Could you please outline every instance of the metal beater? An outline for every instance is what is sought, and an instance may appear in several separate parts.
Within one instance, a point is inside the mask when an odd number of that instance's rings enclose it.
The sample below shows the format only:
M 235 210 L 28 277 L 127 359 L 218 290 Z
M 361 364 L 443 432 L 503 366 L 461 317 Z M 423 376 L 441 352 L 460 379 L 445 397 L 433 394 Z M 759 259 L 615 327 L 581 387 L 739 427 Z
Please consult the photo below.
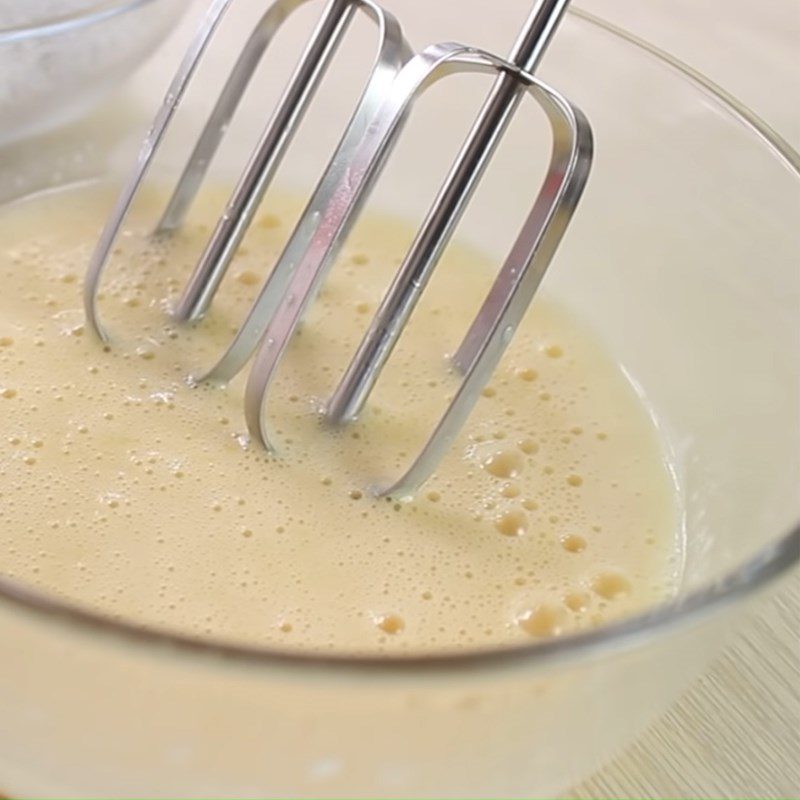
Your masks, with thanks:
M 370 75 L 345 132 L 275 266 L 225 354 L 200 380 L 229 381 L 254 356 L 245 391 L 245 415 L 251 437 L 270 450 L 274 449 L 265 410 L 267 397 L 285 349 L 354 223 L 418 95 L 431 84 L 456 71 L 491 72 L 498 77 L 364 337 L 323 411 L 330 423 L 343 424 L 357 416 L 373 388 L 516 107 L 525 94 L 532 95 L 545 112 L 552 130 L 552 151 L 546 178 L 524 223 L 485 300 L 453 358 L 453 366 L 464 378 L 426 444 L 402 476 L 389 485 L 374 488 L 377 495 L 410 496 L 431 474 L 464 423 L 526 311 L 571 218 L 587 180 L 592 157 L 592 131 L 582 111 L 532 75 L 567 8 L 569 0 L 537 0 L 508 58 L 456 43 L 438 43 L 414 55 L 394 17 L 371 0 L 328 0 L 303 54 L 193 272 L 173 315 L 181 321 L 196 319 L 207 310 L 320 81 L 352 19 L 360 9 L 378 28 L 378 50 Z M 244 45 L 182 173 L 158 225 L 157 232 L 178 229 L 204 178 L 205 173 L 256 67 L 283 21 L 306 0 L 278 0 L 269 6 Z M 119 230 L 184 93 L 231 0 L 214 0 L 177 72 L 141 148 L 136 165 L 105 226 L 88 267 L 83 296 L 88 323 L 101 339 L 108 340 L 97 311 L 98 286 Z

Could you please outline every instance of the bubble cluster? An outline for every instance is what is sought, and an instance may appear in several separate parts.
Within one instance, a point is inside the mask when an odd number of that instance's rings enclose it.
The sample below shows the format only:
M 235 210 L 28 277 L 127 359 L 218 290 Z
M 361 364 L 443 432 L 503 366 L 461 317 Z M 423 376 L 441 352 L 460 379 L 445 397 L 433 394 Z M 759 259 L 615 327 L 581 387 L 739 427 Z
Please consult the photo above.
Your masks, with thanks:
M 380 614 L 375 619 L 375 623 L 378 628 L 385 633 L 392 635 L 400 633 L 405 627 L 405 623 L 402 617 L 396 614 Z
M 630 579 L 624 575 L 617 572 L 606 572 L 597 576 L 592 583 L 592 589 L 601 597 L 607 600 L 614 600 L 628 595 L 632 589 L 632 585 Z
M 519 475 L 522 471 L 524 467 L 524 462 L 522 457 L 519 453 L 512 449 L 498 449 L 486 458 L 483 463 L 483 467 L 490 475 L 500 478 L 513 478 Z
M 536 637 L 549 637 L 561 634 L 569 616 L 563 609 L 555 605 L 541 604 L 519 616 L 517 620 L 518 625 L 526 634 Z
M 528 530 L 529 524 L 527 515 L 523 512 L 519 510 L 511 510 L 503 513 L 496 518 L 495 523 L 495 528 L 502 534 L 506 536 L 521 536 Z

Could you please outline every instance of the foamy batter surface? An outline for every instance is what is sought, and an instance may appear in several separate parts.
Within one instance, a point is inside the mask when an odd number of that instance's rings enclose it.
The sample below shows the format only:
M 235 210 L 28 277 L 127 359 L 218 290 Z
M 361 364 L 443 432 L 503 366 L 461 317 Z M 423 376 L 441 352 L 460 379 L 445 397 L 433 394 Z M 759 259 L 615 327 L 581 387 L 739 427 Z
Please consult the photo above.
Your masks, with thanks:
M 241 377 L 227 387 L 186 385 L 186 376 L 210 365 L 230 339 L 285 240 L 296 208 L 286 202 L 260 214 L 206 320 L 190 328 L 177 325 L 166 316 L 205 240 L 223 194 L 207 194 L 186 226 L 171 238 L 155 242 L 146 236 L 159 207 L 155 196 L 127 223 L 104 287 L 100 308 L 114 338 L 108 349 L 83 329 L 81 278 L 112 196 L 100 187 L 81 187 L 26 201 L 3 212 L 0 226 L 0 572 L 91 607 L 132 621 L 242 642 L 345 651 L 475 648 L 559 634 L 600 623 L 650 605 L 672 591 L 678 561 L 676 496 L 660 441 L 641 401 L 609 354 L 559 304 L 537 299 L 459 439 L 435 475 L 412 502 L 376 500 L 365 490 L 375 479 L 394 477 L 418 450 L 455 384 L 445 357 L 456 349 L 497 268 L 468 248 L 450 248 L 360 421 L 336 432 L 322 425 L 317 412 L 356 346 L 410 237 L 405 226 L 375 217 L 360 225 L 288 353 L 269 408 L 280 451 L 275 457 L 248 443 L 243 417 Z

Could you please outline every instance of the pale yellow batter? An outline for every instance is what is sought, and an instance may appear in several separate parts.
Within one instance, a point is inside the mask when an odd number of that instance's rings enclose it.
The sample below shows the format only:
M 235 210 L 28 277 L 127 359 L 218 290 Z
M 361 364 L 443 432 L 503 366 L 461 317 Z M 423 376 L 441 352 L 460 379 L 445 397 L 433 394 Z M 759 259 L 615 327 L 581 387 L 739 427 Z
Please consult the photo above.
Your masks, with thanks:
M 241 319 L 284 241 L 297 207 L 285 202 L 260 214 L 207 319 L 192 329 L 175 325 L 166 315 L 199 252 L 224 195 L 208 193 L 185 228 L 166 242 L 147 239 L 158 197 L 128 222 L 109 273 L 100 307 L 115 339 L 108 349 L 84 331 L 80 281 L 112 197 L 103 188 L 83 186 L 27 201 L 3 212 L 0 228 L 0 572 L 52 593 L 136 622 L 238 641 L 341 651 L 471 649 L 558 634 L 600 623 L 650 605 L 673 590 L 679 565 L 678 500 L 658 434 L 641 400 L 609 354 L 561 305 L 538 298 L 461 436 L 436 474 L 412 502 L 376 500 L 366 490 L 375 479 L 395 477 L 427 436 L 455 382 L 446 365 L 496 270 L 487 259 L 466 248 L 451 247 L 360 421 L 337 432 L 323 426 L 317 412 L 355 347 L 411 235 L 403 225 L 375 217 L 360 225 L 288 354 L 269 410 L 282 452 L 276 458 L 247 443 L 239 378 L 230 387 L 188 387 L 185 377 L 213 363 Z

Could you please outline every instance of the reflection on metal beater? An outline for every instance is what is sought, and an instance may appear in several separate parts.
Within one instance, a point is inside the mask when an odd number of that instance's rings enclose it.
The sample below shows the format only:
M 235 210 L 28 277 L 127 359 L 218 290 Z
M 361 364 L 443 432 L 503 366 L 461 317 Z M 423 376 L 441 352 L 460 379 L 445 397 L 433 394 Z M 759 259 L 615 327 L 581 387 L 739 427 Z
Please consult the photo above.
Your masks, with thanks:
M 347 128 L 275 266 L 226 352 L 199 380 L 230 380 L 255 353 L 245 392 L 245 415 L 252 438 L 271 450 L 273 445 L 265 408 L 272 382 L 287 346 L 368 197 L 416 99 L 427 87 L 453 73 L 472 71 L 496 73 L 495 82 L 364 337 L 323 411 L 332 423 L 354 420 L 371 392 L 512 115 L 524 95 L 531 95 L 544 110 L 552 130 L 552 151 L 545 181 L 485 300 L 452 360 L 463 380 L 425 445 L 402 476 L 375 492 L 400 497 L 414 492 L 432 473 L 466 419 L 531 302 L 574 211 L 588 177 L 592 156 L 592 128 L 578 108 L 532 75 L 568 6 L 568 0 L 537 0 L 507 59 L 461 44 L 439 43 L 413 54 L 396 19 L 371 0 L 329 0 L 299 62 L 204 249 L 177 306 L 175 316 L 181 320 L 196 319 L 207 310 L 283 156 L 355 12 L 362 11 L 377 25 L 379 42 L 373 67 Z M 179 228 L 255 69 L 283 21 L 306 0 L 278 0 L 268 8 L 245 43 L 179 179 L 156 231 Z M 136 166 L 103 231 L 88 268 L 84 296 L 88 325 L 104 340 L 108 337 L 98 316 L 97 296 L 100 280 L 119 230 L 192 76 L 232 0 L 214 0 L 182 62 L 142 146 Z

